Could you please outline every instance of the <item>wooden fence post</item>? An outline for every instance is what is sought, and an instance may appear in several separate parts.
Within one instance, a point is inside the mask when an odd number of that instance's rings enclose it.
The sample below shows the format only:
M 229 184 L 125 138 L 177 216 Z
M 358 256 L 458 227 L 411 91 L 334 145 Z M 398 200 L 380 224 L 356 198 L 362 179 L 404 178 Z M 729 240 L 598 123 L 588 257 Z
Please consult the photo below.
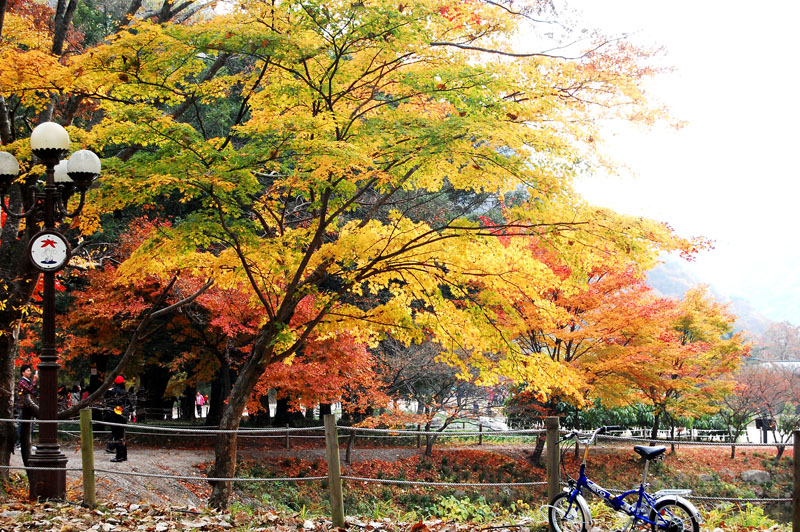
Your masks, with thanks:
M 482 445 L 483 436 L 482 433 L 483 432 L 482 428 L 482 424 L 479 424 L 478 429 L 479 427 L 479 433 L 478 444 L 479 446 Z
M 340 459 L 340 455 L 335 415 L 329 414 L 324 416 L 324 421 L 326 441 L 326 451 L 328 470 L 328 479 L 332 517 L 332 523 L 334 527 L 344 528 L 345 524 L 341 474 Z
M 90 508 L 96 508 L 96 489 L 94 469 L 94 447 L 92 425 L 92 416 L 91 409 L 81 409 L 80 414 L 81 444 L 82 472 L 83 494 L 83 504 Z
M 793 475 L 792 510 L 792 528 L 793 532 L 800 532 L 800 429 L 793 431 Z
M 546 456 L 547 490 L 548 503 L 559 493 L 560 489 L 559 466 L 560 457 L 559 448 L 559 418 L 556 416 L 549 416 L 545 418 L 546 436 L 546 447 L 547 451 Z
M 419 424 L 417 425 L 417 429 L 418 435 L 417 433 L 417 438 L 416 445 L 417 443 L 417 448 L 421 448 L 421 434 L 418 433 L 421 431 L 421 425 Z
M 287 450 L 290 449 L 290 436 L 289 425 L 287 422 L 286 427 L 286 437 L 285 446 Z

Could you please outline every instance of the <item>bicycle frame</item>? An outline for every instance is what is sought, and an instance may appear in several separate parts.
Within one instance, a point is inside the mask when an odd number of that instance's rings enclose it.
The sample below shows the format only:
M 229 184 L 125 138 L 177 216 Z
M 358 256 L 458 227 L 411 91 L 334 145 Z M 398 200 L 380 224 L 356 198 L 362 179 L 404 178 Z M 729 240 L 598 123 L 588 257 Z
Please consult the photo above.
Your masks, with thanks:
M 580 467 L 578 479 L 570 482 L 571 486 L 569 499 L 570 505 L 574 503 L 577 496 L 582 496 L 584 489 L 600 497 L 608 503 L 614 510 L 623 512 L 650 525 L 658 525 L 657 521 L 652 521 L 649 517 L 650 510 L 654 507 L 656 500 L 645 491 L 645 484 L 641 483 L 636 489 L 626 491 L 616 496 L 612 495 L 608 490 L 588 479 L 585 474 L 585 462 Z M 636 501 L 633 505 L 624 499 L 632 495 L 636 495 Z
M 578 479 L 569 479 L 569 506 L 578 505 L 577 498 L 582 497 L 584 489 L 601 498 L 616 511 L 621 511 L 628 515 L 634 520 L 640 520 L 646 524 L 658 526 L 665 528 L 668 523 L 663 517 L 653 511 L 659 499 L 658 494 L 654 496 L 646 492 L 649 461 L 645 459 L 642 481 L 636 489 L 626 491 L 616 496 L 612 495 L 608 490 L 590 480 L 585 474 L 589 448 L 594 441 L 598 432 L 596 432 L 585 445 L 582 463 L 580 465 Z M 634 495 L 636 500 L 634 505 L 624 499 Z M 651 511 L 655 516 L 655 521 L 650 519 Z M 674 493 L 679 490 L 666 490 Z

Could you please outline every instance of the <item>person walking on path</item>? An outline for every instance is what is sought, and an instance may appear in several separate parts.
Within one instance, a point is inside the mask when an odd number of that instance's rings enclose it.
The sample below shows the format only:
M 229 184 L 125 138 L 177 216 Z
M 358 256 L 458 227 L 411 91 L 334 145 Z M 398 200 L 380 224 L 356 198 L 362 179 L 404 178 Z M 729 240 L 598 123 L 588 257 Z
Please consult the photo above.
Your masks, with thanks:
M 113 387 L 107 392 L 106 399 L 107 404 L 106 406 L 109 410 L 109 421 L 118 425 L 111 426 L 112 439 L 106 451 L 115 452 L 115 457 L 111 459 L 111 462 L 122 462 L 127 460 L 127 449 L 124 426 L 117 426 L 127 424 L 127 423 L 133 408 L 128 393 L 125 388 L 125 378 L 121 375 L 116 377 Z
M 196 395 L 195 401 L 196 409 L 196 417 L 198 418 L 202 417 L 202 412 L 205 401 L 203 394 L 198 391 Z
M 28 364 L 24 364 L 21 368 L 21 377 L 18 383 L 16 391 L 16 396 L 20 411 L 20 420 L 18 432 L 23 463 L 27 468 L 31 452 L 31 439 L 32 423 L 27 421 L 39 416 L 39 407 L 35 397 L 37 396 L 35 385 L 32 379 L 32 367 Z

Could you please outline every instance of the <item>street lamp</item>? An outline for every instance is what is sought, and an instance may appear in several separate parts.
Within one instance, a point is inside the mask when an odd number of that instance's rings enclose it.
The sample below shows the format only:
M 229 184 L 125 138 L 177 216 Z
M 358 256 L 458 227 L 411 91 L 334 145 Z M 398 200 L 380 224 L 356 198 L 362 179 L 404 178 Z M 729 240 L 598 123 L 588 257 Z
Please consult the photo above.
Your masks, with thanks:
M 83 207 L 86 192 L 100 172 L 100 160 L 94 153 L 84 150 L 76 152 L 66 161 L 61 161 L 68 153 L 70 139 L 66 129 L 53 122 L 45 122 L 36 127 L 31 134 L 30 142 L 32 152 L 46 167 L 44 188 L 36 187 L 36 183 L 20 184 L 24 188 L 35 187 L 32 203 L 20 212 L 15 212 L 5 204 L 5 195 L 19 174 L 19 164 L 12 154 L 0 151 L 0 206 L 9 216 L 17 219 L 24 218 L 31 224 L 43 223 L 42 230 L 31 238 L 28 247 L 28 255 L 33 266 L 44 273 L 42 344 L 39 367 L 40 381 L 40 421 L 55 421 L 58 413 L 57 386 L 59 367 L 55 344 L 55 274 L 65 266 L 70 257 L 70 248 L 66 239 L 56 228 L 56 222 L 79 215 Z M 57 423 L 41 423 L 36 451 L 29 462 L 30 497 L 38 499 L 64 499 L 66 494 L 66 457 L 60 450 L 57 437 Z M 73 211 L 69 212 L 66 205 L 76 188 L 80 194 L 79 203 Z

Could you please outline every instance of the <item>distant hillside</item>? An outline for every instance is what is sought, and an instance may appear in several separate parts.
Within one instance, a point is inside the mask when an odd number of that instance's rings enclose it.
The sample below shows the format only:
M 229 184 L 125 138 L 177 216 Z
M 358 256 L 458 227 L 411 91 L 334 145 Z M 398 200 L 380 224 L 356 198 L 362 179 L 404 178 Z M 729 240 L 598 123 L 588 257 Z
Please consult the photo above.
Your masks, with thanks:
M 712 295 L 720 302 L 729 303 L 731 310 L 737 317 L 736 329 L 747 331 L 754 338 L 762 335 L 773 321 L 755 309 L 749 301 L 741 298 L 732 298 L 725 294 L 719 292 L 713 285 L 703 282 L 685 268 L 681 262 L 669 259 L 649 272 L 647 278 L 649 284 L 657 291 L 665 296 L 677 298 L 681 298 L 688 289 L 700 284 L 709 284 Z
M 676 298 L 682 297 L 688 289 L 704 283 L 683 267 L 681 263 L 674 260 L 669 260 L 659 265 L 647 274 L 648 284 L 665 296 Z M 718 297 L 712 286 L 711 289 L 715 297 Z

